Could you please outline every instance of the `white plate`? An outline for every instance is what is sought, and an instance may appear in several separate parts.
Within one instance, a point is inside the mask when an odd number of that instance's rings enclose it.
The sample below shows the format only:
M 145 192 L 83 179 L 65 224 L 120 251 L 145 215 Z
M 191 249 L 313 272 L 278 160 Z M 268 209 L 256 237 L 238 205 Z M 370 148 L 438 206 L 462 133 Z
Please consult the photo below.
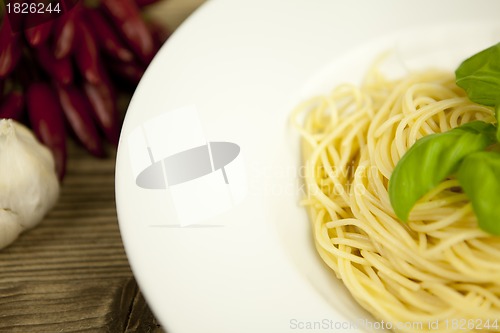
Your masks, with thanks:
M 169 333 L 216 332 L 361 332 L 363 323 L 373 326 L 380 325 L 354 302 L 341 284 L 318 258 L 314 249 L 306 213 L 298 204 L 301 193 L 298 137 L 287 123 L 291 110 L 300 99 L 325 90 L 342 81 L 358 82 L 367 66 L 381 51 L 395 50 L 392 69 L 416 68 L 431 65 L 453 69 L 465 57 L 500 40 L 499 2 L 495 0 L 468 1 L 444 0 L 403 1 L 259 0 L 213 0 L 208 2 L 181 26 L 157 55 L 137 89 L 129 108 L 123 129 L 117 158 L 116 197 L 120 228 L 129 260 L 140 287 L 157 318 Z M 225 167 L 229 184 L 225 184 L 222 172 L 216 171 L 206 176 L 161 190 L 144 189 L 136 185 L 136 175 L 149 163 L 148 145 L 155 160 L 205 144 L 204 140 L 232 142 L 241 148 L 240 154 Z

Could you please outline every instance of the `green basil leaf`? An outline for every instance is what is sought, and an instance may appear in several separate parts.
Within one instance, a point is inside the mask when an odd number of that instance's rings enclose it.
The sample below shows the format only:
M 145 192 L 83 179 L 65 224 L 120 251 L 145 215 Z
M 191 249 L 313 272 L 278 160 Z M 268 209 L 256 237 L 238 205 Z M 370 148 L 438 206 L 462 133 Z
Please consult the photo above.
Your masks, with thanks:
M 496 106 L 500 100 L 500 42 L 476 54 L 462 62 L 455 72 L 456 76 L 456 84 L 465 90 L 470 100 L 479 104 L 490 106 Z
M 405 153 L 396 166 L 389 181 L 389 195 L 392 206 L 397 216 L 403 221 L 407 221 L 410 211 L 418 200 L 424 195 L 434 188 L 447 177 L 456 172 L 462 159 L 471 153 L 483 150 L 496 141 L 496 129 L 494 125 L 479 121 L 474 121 L 453 129 L 447 132 L 429 135 L 420 139 Z
M 494 235 L 500 235 L 500 153 L 486 151 L 474 153 L 466 157 L 461 164 L 458 171 L 457 176 L 461 186 L 471 202 L 480 228 Z

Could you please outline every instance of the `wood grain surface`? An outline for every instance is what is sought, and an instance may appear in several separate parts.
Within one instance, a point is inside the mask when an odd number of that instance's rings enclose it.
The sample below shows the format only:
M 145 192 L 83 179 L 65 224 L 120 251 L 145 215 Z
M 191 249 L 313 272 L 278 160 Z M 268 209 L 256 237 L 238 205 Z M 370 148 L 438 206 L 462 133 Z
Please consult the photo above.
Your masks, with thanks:
M 150 311 L 135 282 L 126 257 L 119 231 L 115 205 L 114 184 L 115 154 L 111 148 L 109 158 L 98 160 L 91 157 L 78 146 L 70 145 L 68 168 L 58 204 L 36 228 L 25 233 L 12 245 L 0 251 L 0 332 L 44 333 L 67 332 L 163 332 Z M 174 30 L 193 10 L 201 4 L 203 0 L 167 0 L 156 7 L 151 7 L 151 15 L 160 17 Z

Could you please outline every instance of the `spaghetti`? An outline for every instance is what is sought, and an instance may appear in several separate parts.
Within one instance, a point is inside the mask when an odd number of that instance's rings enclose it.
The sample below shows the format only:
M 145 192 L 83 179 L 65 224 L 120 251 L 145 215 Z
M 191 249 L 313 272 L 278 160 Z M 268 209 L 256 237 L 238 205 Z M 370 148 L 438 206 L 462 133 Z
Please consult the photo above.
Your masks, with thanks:
M 422 323 L 408 328 L 394 328 L 398 332 L 500 332 L 500 238 L 492 236 L 479 229 L 471 205 L 454 178 L 448 179 L 422 198 L 412 211 L 408 223 L 403 223 L 397 219 L 390 204 L 388 192 L 388 181 L 397 162 L 415 141 L 426 135 L 442 132 L 474 120 L 495 121 L 491 108 L 472 103 L 456 85 L 452 73 L 434 70 L 412 73 L 402 79 L 388 80 L 374 67 L 367 75 L 361 87 L 346 84 L 336 87 L 330 94 L 313 98 L 296 107 L 292 119 L 303 137 L 303 154 L 305 166 L 305 180 L 308 194 L 303 202 L 309 210 L 317 252 L 324 261 L 344 283 L 358 303 L 380 320 L 395 323 L 407 322 Z

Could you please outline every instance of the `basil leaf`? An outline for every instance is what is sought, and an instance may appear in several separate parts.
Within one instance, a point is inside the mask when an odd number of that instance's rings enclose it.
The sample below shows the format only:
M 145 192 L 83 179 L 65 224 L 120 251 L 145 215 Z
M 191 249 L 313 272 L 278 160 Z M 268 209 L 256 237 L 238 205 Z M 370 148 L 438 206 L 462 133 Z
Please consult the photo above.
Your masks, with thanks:
M 429 135 L 420 139 L 405 153 L 396 166 L 389 181 L 389 195 L 392 206 L 396 214 L 401 220 L 406 221 L 412 208 L 421 197 L 434 188 L 447 177 L 456 172 L 462 159 L 471 153 L 483 150 L 496 141 L 496 129 L 493 125 L 480 121 L 474 121 L 453 129 L 447 132 Z
M 494 235 L 500 235 L 500 153 L 490 152 L 477 152 L 466 157 L 461 164 L 457 174 L 459 182 L 461 186 L 471 202 L 480 228 Z
M 470 100 L 477 103 L 488 106 L 496 106 L 500 100 L 500 42 L 476 54 L 462 62 L 455 72 L 456 76 L 456 84 L 465 90 Z

